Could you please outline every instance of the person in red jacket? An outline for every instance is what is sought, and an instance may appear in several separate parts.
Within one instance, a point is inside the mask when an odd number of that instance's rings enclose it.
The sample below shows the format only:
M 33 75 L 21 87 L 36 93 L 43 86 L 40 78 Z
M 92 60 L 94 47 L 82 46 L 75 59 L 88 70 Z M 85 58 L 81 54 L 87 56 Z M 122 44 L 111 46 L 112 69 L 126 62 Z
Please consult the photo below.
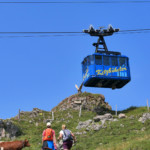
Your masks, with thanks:
M 51 128 L 51 124 L 49 121 L 46 125 L 47 127 L 48 128 L 44 130 L 42 136 L 42 146 L 43 144 L 42 148 L 43 150 L 47 148 L 51 148 L 52 150 L 56 150 L 57 149 L 56 146 L 56 140 L 55 131 Z

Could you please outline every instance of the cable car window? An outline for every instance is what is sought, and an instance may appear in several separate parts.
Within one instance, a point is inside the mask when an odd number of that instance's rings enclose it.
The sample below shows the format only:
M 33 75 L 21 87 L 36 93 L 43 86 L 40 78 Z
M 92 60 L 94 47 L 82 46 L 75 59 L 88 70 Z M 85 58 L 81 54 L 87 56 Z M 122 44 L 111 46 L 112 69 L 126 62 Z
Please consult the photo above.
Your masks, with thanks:
M 102 56 L 96 55 L 95 57 L 95 61 L 96 65 L 102 65 Z
M 126 66 L 126 58 L 119 58 L 119 65 L 122 66 Z
M 113 57 L 111 58 L 112 62 L 112 66 L 118 66 L 118 61 L 117 57 Z
M 87 58 L 85 58 L 84 61 L 84 65 L 88 64 L 87 63 Z
M 103 56 L 103 63 L 105 66 L 109 66 L 110 64 L 109 57 L 107 56 Z
M 82 62 L 82 72 L 84 72 L 84 66 Z
M 87 65 L 88 65 L 92 64 L 90 62 L 90 56 L 88 56 L 87 59 Z
M 86 57 L 82 63 L 84 65 L 86 65 Z
M 87 65 L 87 59 L 85 58 L 83 62 L 83 72 L 85 72 Z
M 92 54 L 90 57 L 90 61 L 91 65 L 94 65 L 94 56 Z

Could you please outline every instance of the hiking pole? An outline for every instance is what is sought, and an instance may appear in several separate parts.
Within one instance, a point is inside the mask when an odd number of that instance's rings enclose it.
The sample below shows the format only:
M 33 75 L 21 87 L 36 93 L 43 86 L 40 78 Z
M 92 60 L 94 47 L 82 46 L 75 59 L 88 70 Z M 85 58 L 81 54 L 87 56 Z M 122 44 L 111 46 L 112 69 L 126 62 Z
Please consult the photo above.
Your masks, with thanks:
M 76 150 L 76 144 L 74 144 L 74 150 Z
M 74 140 L 74 149 L 76 150 L 76 142 L 78 141 Z
M 61 150 L 61 146 L 60 145 L 59 140 L 57 140 L 57 144 L 58 142 L 57 146 L 57 150 Z

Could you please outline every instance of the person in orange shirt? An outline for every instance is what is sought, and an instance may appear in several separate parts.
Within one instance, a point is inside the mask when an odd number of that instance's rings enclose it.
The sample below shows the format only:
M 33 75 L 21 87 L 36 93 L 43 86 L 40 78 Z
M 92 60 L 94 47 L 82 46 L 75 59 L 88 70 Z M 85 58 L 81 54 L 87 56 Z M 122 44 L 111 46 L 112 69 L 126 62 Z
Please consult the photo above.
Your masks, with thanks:
M 49 121 L 46 125 L 47 127 L 48 128 L 44 130 L 42 136 L 42 148 L 43 150 L 47 148 L 51 148 L 53 150 L 57 150 L 56 144 L 56 140 L 55 131 L 51 128 L 51 124 Z

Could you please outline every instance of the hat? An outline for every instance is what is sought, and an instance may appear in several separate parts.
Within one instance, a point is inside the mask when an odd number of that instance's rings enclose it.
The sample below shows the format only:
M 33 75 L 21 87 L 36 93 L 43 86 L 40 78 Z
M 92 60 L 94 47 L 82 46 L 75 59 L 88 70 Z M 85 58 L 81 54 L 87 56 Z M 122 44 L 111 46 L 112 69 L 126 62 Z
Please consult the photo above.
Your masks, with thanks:
M 51 126 L 51 123 L 49 122 L 48 121 L 46 125 L 48 126 Z

